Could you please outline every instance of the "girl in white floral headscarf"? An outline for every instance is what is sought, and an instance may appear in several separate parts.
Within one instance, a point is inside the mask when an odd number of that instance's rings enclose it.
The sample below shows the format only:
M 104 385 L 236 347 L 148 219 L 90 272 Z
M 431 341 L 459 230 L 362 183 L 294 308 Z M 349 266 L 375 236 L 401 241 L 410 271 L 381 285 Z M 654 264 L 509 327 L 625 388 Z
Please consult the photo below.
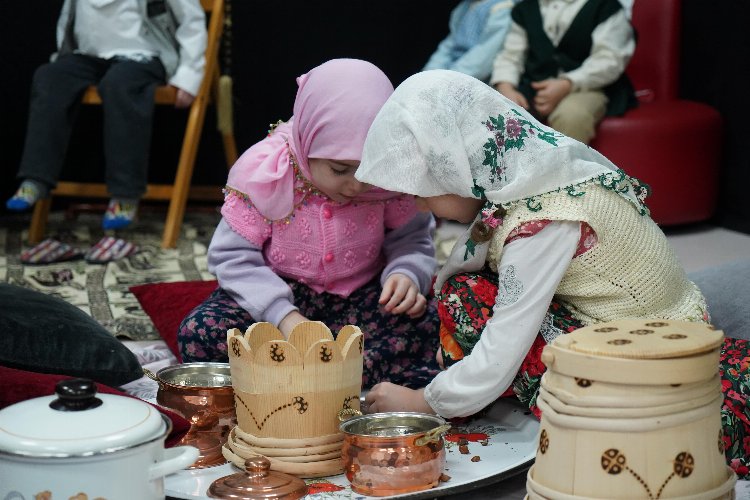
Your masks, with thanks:
M 505 393 L 516 396 L 539 415 L 535 402 L 539 381 L 544 368 L 539 359 L 542 347 L 556 336 L 588 324 L 625 318 L 656 318 L 696 321 L 708 321 L 704 298 L 680 266 L 662 231 L 651 219 L 643 202 L 648 189 L 620 170 L 595 150 L 542 125 L 522 109 L 478 80 L 456 72 L 435 69 L 414 75 L 399 86 L 378 114 L 368 133 L 361 164 L 355 176 L 361 181 L 390 190 L 416 195 L 437 216 L 472 224 L 453 249 L 434 286 L 440 300 L 442 360 L 446 368 L 426 388 L 417 391 L 386 383 L 376 385 L 366 398 L 370 411 L 427 411 L 448 417 L 471 416 Z

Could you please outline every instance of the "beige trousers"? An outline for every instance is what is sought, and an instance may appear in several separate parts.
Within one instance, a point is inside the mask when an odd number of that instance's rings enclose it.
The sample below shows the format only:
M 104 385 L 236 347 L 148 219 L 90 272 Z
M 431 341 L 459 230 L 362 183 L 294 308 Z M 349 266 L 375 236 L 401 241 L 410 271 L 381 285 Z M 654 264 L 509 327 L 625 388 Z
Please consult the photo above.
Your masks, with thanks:
M 595 135 L 597 125 L 605 115 L 608 99 L 603 91 L 589 90 L 573 92 L 562 99 L 547 119 L 549 126 L 558 131 L 585 144 L 589 143 Z

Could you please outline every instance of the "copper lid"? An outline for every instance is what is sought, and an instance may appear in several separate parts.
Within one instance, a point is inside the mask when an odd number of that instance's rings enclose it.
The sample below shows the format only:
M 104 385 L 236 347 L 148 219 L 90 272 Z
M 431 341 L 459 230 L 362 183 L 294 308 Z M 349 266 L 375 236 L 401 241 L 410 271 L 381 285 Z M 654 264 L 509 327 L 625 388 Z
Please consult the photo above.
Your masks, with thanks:
M 223 477 L 213 482 L 207 492 L 208 497 L 226 500 L 241 500 L 274 499 L 294 500 L 304 497 L 308 491 L 307 485 L 302 479 L 280 472 L 270 470 L 270 462 L 266 457 L 259 456 L 245 460 L 246 471 Z

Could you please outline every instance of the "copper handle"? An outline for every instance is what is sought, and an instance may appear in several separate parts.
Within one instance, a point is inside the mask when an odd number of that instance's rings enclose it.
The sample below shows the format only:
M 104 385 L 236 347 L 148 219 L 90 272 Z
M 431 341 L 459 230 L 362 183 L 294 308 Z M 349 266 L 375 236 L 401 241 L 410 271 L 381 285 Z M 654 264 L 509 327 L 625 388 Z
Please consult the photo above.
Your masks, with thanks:
M 338 417 L 340 421 L 344 421 L 353 416 L 360 416 L 364 414 L 360 411 L 353 408 L 344 408 L 338 412 Z
M 144 367 L 142 369 L 144 375 L 158 383 L 160 389 L 163 389 L 164 385 L 164 382 L 155 374 L 150 370 Z
M 143 366 L 142 370 L 145 376 L 146 376 L 157 382 L 161 382 L 160 381 L 159 377 L 150 370 L 144 367 Z
M 443 433 L 447 432 L 451 428 L 451 424 L 444 424 L 429 431 L 425 433 L 425 435 L 416 439 L 414 444 L 418 446 L 423 446 L 431 442 L 439 442 L 441 438 Z

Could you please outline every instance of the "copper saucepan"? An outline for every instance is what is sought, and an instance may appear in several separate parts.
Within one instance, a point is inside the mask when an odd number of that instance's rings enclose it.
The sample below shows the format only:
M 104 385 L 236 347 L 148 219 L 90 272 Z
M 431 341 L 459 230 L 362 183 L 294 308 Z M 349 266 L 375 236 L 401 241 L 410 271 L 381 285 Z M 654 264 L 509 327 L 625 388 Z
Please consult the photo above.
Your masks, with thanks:
M 450 427 L 442 417 L 427 414 L 406 412 L 394 412 L 360 415 L 344 420 L 346 414 L 359 413 L 355 410 L 343 410 L 338 417 L 343 420 L 339 426 L 345 437 L 342 452 L 346 475 L 354 491 L 369 496 L 390 496 L 434 488 L 439 482 L 445 466 L 445 452 L 443 435 Z
M 203 468 L 227 463 L 221 452 L 221 447 L 227 440 L 230 431 L 237 423 L 233 390 L 231 379 L 229 363 L 196 362 L 171 366 L 160 369 L 156 374 L 144 368 L 144 373 L 158 383 L 157 403 L 179 414 L 191 422 L 191 428 L 187 435 L 181 440 L 180 444 L 196 446 L 200 452 L 199 458 L 190 468 Z

